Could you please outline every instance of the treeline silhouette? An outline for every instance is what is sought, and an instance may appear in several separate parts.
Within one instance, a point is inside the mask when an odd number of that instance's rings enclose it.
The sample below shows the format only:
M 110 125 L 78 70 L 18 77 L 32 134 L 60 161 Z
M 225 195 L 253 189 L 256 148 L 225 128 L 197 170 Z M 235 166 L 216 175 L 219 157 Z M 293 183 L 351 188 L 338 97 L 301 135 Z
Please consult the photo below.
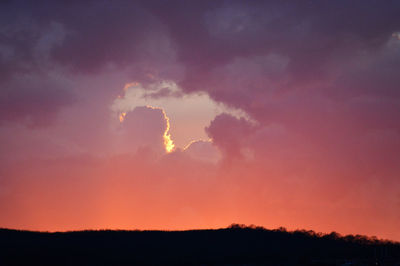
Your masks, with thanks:
M 400 265 L 400 243 L 357 235 L 341 236 L 337 233 L 323 234 L 304 230 L 288 231 L 284 228 L 273 230 L 268 230 L 262 227 L 233 224 L 229 227 L 221 229 L 178 231 L 136 231 L 112 230 L 61 232 L 53 233 L 0 229 L 0 265 L 152 265 Z

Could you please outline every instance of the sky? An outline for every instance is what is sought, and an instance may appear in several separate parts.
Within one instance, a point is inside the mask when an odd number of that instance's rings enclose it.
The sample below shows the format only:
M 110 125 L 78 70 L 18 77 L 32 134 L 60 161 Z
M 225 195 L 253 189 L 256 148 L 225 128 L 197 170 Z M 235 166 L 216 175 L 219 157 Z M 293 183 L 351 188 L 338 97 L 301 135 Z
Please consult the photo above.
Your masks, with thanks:
M 89 229 L 152 229 L 175 230 L 225 227 L 233 223 L 253 224 L 270 228 L 304 229 L 327 233 L 335 231 L 341 234 L 361 234 L 400 241 L 400 1 L 347 1 L 206 1 L 41 1 L 0 1 L 0 227 L 47 231 L 59 231 Z

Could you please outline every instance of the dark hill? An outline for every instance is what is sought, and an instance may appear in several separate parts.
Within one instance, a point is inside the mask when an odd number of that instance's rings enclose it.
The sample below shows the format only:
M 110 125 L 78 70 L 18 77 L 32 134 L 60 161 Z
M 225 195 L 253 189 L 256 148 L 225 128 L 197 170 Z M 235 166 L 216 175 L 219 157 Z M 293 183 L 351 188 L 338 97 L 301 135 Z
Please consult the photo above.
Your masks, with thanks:
M 298 231 L 288 232 L 284 229 L 274 230 L 269 230 L 259 227 L 247 227 L 240 225 L 233 225 L 227 229 L 207 230 L 175 231 L 113 231 L 109 230 L 93 231 L 81 231 L 61 233 L 49 233 L 0 229 L 0 265 L 135 265 L 164 265 L 168 264 L 179 265 L 400 265 L 400 244 L 388 241 L 383 241 L 363 236 L 340 236 L 334 233 L 324 235 L 315 233 L 311 231 Z

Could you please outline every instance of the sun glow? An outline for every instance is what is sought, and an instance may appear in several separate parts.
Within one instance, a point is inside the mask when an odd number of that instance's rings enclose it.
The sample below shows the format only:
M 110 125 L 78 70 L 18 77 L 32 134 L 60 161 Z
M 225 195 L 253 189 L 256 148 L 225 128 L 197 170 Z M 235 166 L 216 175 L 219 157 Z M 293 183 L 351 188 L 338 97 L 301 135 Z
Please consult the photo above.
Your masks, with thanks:
M 149 108 L 162 111 L 162 113 L 166 122 L 166 127 L 163 135 L 164 145 L 166 152 L 169 153 L 173 151 L 175 147 L 175 144 L 174 144 L 170 134 L 169 132 L 170 128 L 170 123 L 169 118 L 163 108 L 155 107 L 148 105 L 145 106 L 148 108 Z
M 140 106 L 144 106 L 156 108 L 167 111 L 170 118 L 173 118 L 174 127 L 170 130 L 170 123 L 168 123 L 167 128 L 163 135 L 164 148 L 169 153 L 178 147 L 184 149 L 190 146 L 190 142 L 197 142 L 192 140 L 207 140 L 207 135 L 203 129 L 219 114 L 227 113 L 239 118 L 244 118 L 250 121 L 249 116 L 245 113 L 238 109 L 233 109 L 213 101 L 207 94 L 201 93 L 186 93 L 173 81 L 167 80 L 144 84 L 137 82 L 126 83 L 122 90 L 121 95 L 116 98 L 111 106 L 113 112 L 113 116 L 119 117 L 119 121 L 122 123 L 126 120 L 125 114 Z M 188 119 L 188 117 L 196 117 L 196 122 L 192 119 Z M 170 132 L 174 136 L 172 141 Z M 169 118 L 164 114 L 166 120 Z
M 120 112 L 119 119 L 119 120 L 121 124 L 124 120 L 126 115 L 126 112 L 122 112 L 121 114 Z

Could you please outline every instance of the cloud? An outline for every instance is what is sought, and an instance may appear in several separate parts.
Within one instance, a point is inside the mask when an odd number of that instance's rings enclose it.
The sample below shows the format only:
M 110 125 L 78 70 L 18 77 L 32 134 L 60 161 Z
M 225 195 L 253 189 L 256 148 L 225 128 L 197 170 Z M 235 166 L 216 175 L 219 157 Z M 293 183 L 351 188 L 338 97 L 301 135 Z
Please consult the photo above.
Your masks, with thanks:
M 57 79 L 66 79 L 80 80 L 91 75 L 102 75 L 106 72 L 129 72 L 131 77 L 144 81 L 151 81 L 153 76 L 163 76 L 167 75 L 173 78 L 178 78 L 181 71 L 180 67 L 174 63 L 174 51 L 171 47 L 170 42 L 162 25 L 150 14 L 137 5 L 118 5 L 99 3 L 89 1 L 84 5 L 72 4 L 68 6 L 62 5 L 55 5 L 49 2 L 39 6 L 21 1 L 1 3 L 0 50 L 0 86 L 4 92 L 2 102 L 16 107 L 20 111 L 6 112 L 0 119 L 21 122 L 32 117 L 46 116 L 47 123 L 35 122 L 36 125 L 52 123 L 58 112 L 74 101 L 72 96 L 75 92 L 75 86 L 65 83 L 62 90 L 47 88 L 48 84 L 54 82 L 53 78 L 42 73 L 55 73 Z M 41 89 L 36 89 L 35 94 L 39 99 L 46 99 L 52 94 L 50 102 L 41 101 L 39 108 L 29 109 L 29 114 L 15 102 L 10 102 L 15 98 L 24 101 L 35 102 L 28 92 L 13 96 L 23 89 L 13 89 L 13 82 L 29 76 L 35 79 Z M 41 110 L 36 115 L 36 109 L 52 109 L 52 114 L 45 115 Z M 92 18 L 87 21 L 87 13 L 92 14 Z M 30 91 L 28 84 L 23 90 Z M 155 30 L 145 30 L 146 26 Z M 18 115 L 11 114 L 17 112 L 21 113 Z M 92 88 L 83 88 L 87 91 Z
M 72 105 L 78 98 L 71 89 L 72 82 L 65 77 L 57 66 L 54 66 L 49 58 L 51 49 L 63 42 L 65 31 L 61 24 L 53 22 L 43 25 L 29 15 L 27 17 L 19 16 L 10 16 L 10 12 L 14 12 L 17 7 L 20 3 L 4 3 L 2 11 L 2 16 L 8 22 L 2 22 L 0 28 L 0 85 L 1 89 L 0 100 L 2 111 L 0 115 L 0 124 L 4 123 L 5 121 L 17 123 L 21 122 L 35 127 L 42 126 L 47 126 L 52 123 L 61 109 Z
M 221 159 L 221 155 L 217 148 L 214 146 L 211 140 L 206 141 L 204 140 L 196 140 L 191 142 L 184 148 L 184 152 L 190 156 L 191 157 L 197 160 L 209 162 L 216 163 Z
M 144 84 L 137 82 L 131 82 L 126 84 L 123 90 L 123 94 L 118 96 L 112 103 L 111 108 L 114 117 L 119 117 L 122 121 L 124 114 L 139 106 L 151 106 L 157 108 L 162 108 L 171 121 L 170 133 L 178 147 L 183 148 L 194 139 L 201 139 L 207 137 L 204 131 L 204 127 L 218 114 L 224 112 L 231 114 L 232 116 L 249 118 L 247 114 L 239 109 L 230 108 L 226 105 L 215 103 L 206 93 L 199 93 L 185 94 L 182 90 L 175 82 L 166 80 Z
M 135 153 L 138 148 L 149 148 L 157 152 L 162 154 L 165 148 L 164 144 L 165 140 L 164 137 L 165 133 L 169 128 L 169 122 L 163 110 L 161 109 L 144 106 L 139 106 L 129 112 L 127 112 L 125 117 L 119 128 L 116 137 L 116 142 L 119 143 L 117 150 L 121 152 Z
M 39 75 L 20 75 L 6 82 L 1 84 L 2 88 L 2 92 L 0 96 L 0 106 L 2 110 L 0 114 L 0 124 L 13 122 L 17 123 L 21 121 L 30 126 L 43 126 L 51 124 L 56 117 L 58 112 L 63 108 L 74 104 L 77 100 L 76 94 L 68 89 L 70 82 L 58 77 L 56 73 L 50 73 Z
M 225 157 L 238 158 L 243 155 L 241 150 L 243 146 L 247 141 L 249 137 L 255 129 L 253 125 L 250 122 L 243 118 L 238 119 L 228 114 L 223 113 L 217 116 L 210 124 L 205 130 L 215 145 L 220 148 L 223 153 Z
M 394 10 L 398 4 L 393 2 L 381 4 L 358 2 L 350 5 L 345 3 L 313 4 L 297 3 L 290 6 L 274 2 L 258 2 L 251 5 L 238 1 L 232 3 L 203 1 L 194 5 L 188 5 L 179 1 L 167 5 L 159 1 L 128 3 L 101 3 L 90 1 L 83 5 L 74 4 L 67 6 L 50 3 L 42 6 L 21 2 L 3 4 L 4 20 L 10 22 L 1 28 L 3 43 L 0 50 L 3 58 L 9 63 L 0 66 L 8 78 L 22 71 L 31 71 L 35 65 L 46 66 L 54 64 L 69 73 L 90 75 L 113 71 L 126 71 L 130 76 L 130 80 L 135 80 L 145 85 L 156 80 L 167 80 L 175 82 L 185 93 L 196 91 L 208 93 L 213 100 L 244 111 L 264 123 L 270 116 L 265 117 L 265 113 L 274 113 L 286 103 L 288 97 L 303 99 L 309 95 L 321 94 L 329 100 L 355 93 L 380 93 L 376 88 L 381 87 L 397 97 L 395 86 L 397 82 L 395 72 L 398 62 L 394 41 L 400 23 Z M 172 94 L 167 89 L 146 96 L 155 98 Z M 366 17 L 374 17 L 377 22 L 372 24 Z M 391 38 L 392 48 L 385 48 Z M 87 21 L 87 13 L 91 13 L 91 20 Z M 271 101 L 284 102 L 280 104 L 273 103 L 271 108 Z M 14 11 L 18 16 L 9 16 Z M 186 14 L 191 14 L 189 19 L 185 18 Z M 301 104 L 298 99 L 294 104 Z M 367 76 L 368 80 L 359 78 Z M 370 12 L 379 9 L 378 13 Z

